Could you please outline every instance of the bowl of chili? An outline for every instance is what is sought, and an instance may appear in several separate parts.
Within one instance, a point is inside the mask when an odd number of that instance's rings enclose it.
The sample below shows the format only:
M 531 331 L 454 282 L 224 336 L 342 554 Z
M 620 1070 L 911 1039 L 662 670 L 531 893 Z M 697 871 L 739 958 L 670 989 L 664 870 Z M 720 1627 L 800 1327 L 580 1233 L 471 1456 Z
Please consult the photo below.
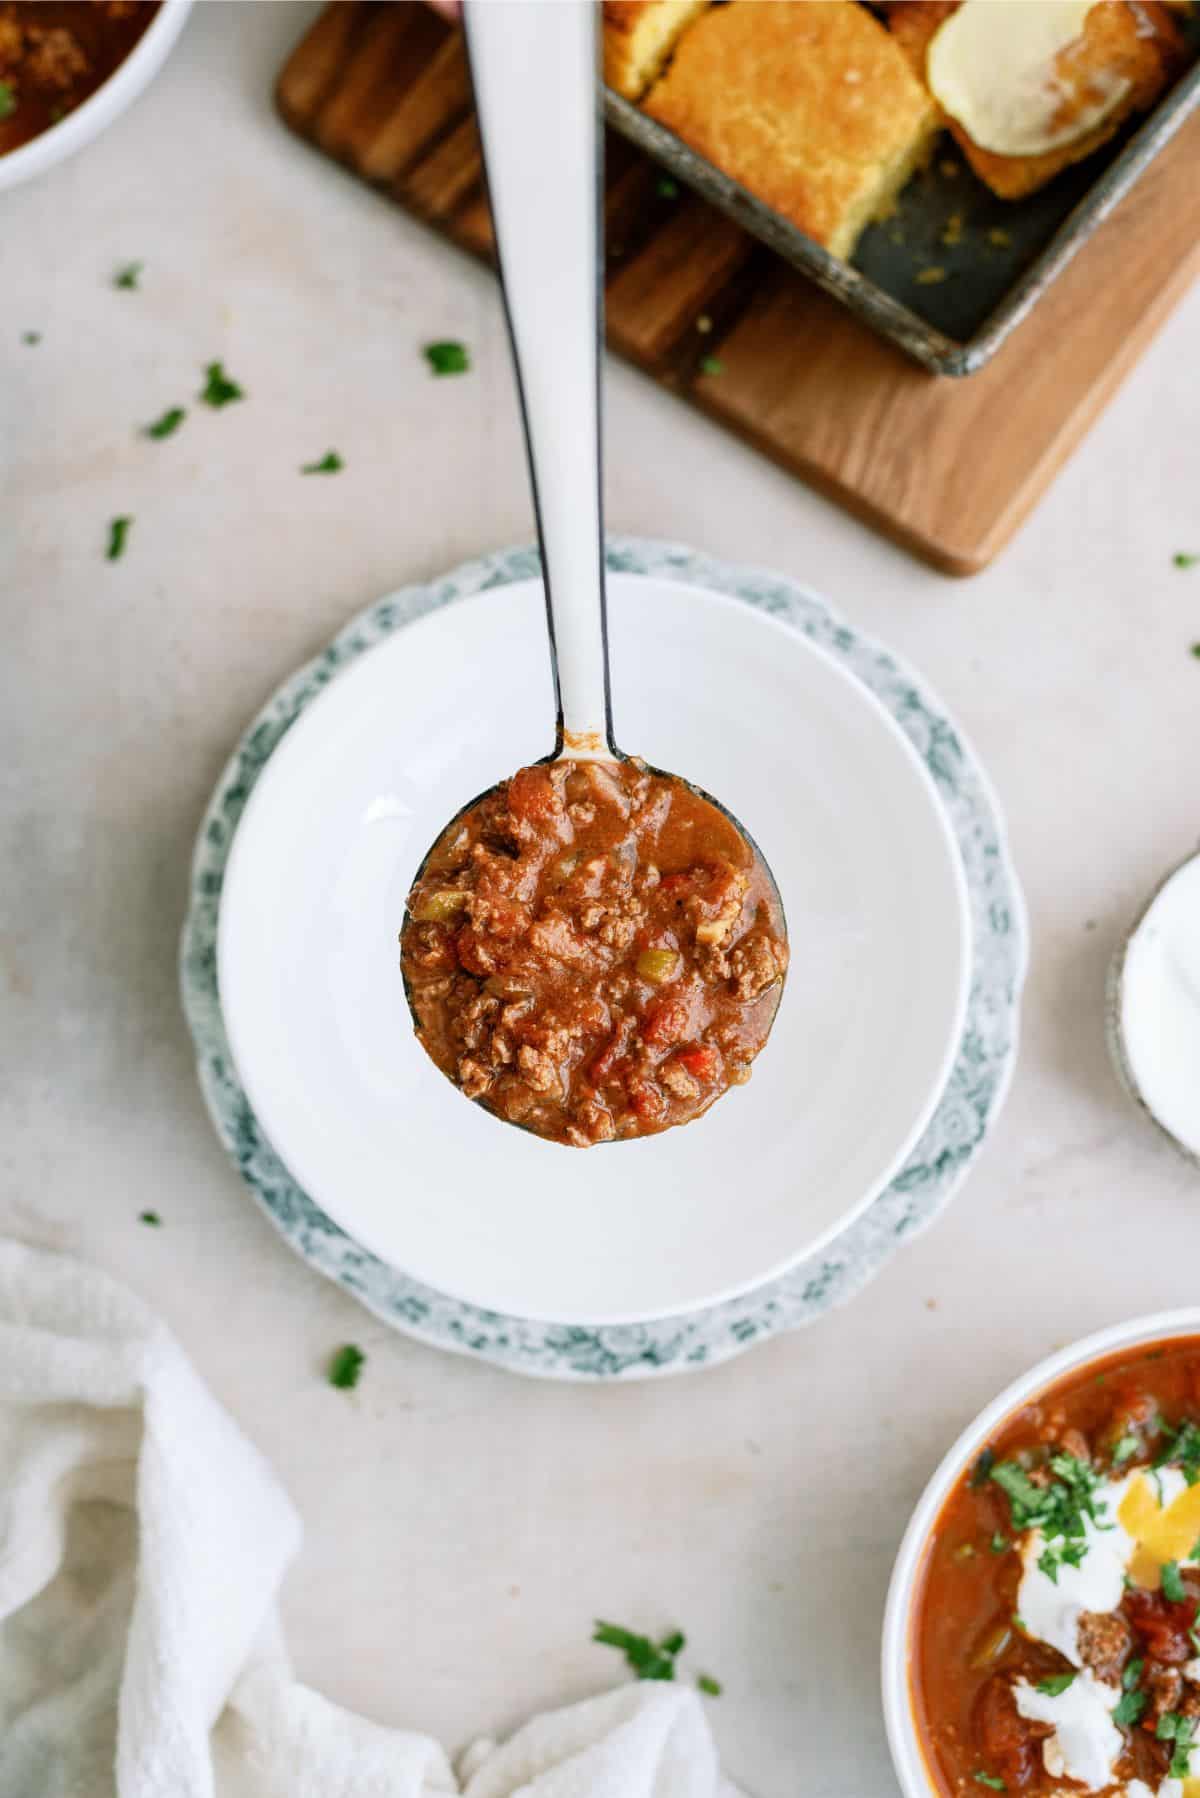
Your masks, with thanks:
M 1099 1332 L 1045 1360 L 1001 1393 L 955 1442 L 927 1485 L 902 1542 L 889 1591 L 883 1636 L 883 1698 L 889 1744 L 904 1798 L 954 1798 L 978 1790 L 1021 1792 L 1035 1798 L 1090 1790 L 1133 1798 L 1189 1798 L 1200 1789 L 1200 1308 L 1148 1316 Z
M 193 0 L 9 0 L 0 7 L 0 190 L 10 188 L 50 168 L 87 144 L 124 112 L 158 72 L 182 30 Z

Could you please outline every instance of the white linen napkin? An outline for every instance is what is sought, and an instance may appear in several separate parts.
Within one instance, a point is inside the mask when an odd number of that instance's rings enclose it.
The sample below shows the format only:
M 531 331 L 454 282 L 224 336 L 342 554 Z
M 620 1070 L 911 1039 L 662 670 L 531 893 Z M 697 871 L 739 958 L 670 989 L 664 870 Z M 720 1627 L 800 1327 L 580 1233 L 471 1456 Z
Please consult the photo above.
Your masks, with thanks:
M 480 1742 L 463 1757 L 457 1780 L 445 1751 L 428 1736 L 378 1725 L 341 1710 L 293 1679 L 276 1612 L 277 1589 L 300 1540 L 300 1521 L 269 1468 L 207 1391 L 166 1329 L 139 1300 L 107 1277 L 65 1258 L 0 1241 L 0 1798 L 437 1798 L 462 1792 L 463 1798 L 738 1798 L 721 1776 L 703 1710 L 694 1692 L 667 1684 L 628 1685 L 533 1720 L 502 1746 Z

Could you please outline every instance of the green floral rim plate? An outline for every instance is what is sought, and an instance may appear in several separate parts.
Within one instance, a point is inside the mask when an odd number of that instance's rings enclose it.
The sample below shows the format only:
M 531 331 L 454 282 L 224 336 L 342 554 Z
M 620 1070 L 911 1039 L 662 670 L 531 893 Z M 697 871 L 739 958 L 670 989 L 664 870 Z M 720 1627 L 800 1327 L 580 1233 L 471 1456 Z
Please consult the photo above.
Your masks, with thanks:
M 330 1219 L 294 1181 L 265 1138 L 238 1080 L 223 1026 L 217 983 L 217 922 L 225 865 L 238 820 L 261 771 L 292 722 L 344 666 L 423 614 L 462 598 L 537 575 L 536 550 L 516 547 L 465 565 L 430 585 L 404 589 L 355 618 L 323 653 L 285 682 L 251 724 L 217 785 L 198 836 L 181 951 L 182 998 L 196 1051 L 200 1084 L 219 1136 L 260 1205 L 291 1246 L 311 1267 L 345 1287 L 383 1321 L 434 1347 L 474 1355 L 521 1374 L 560 1379 L 633 1379 L 691 1371 L 717 1364 L 778 1331 L 798 1328 L 856 1295 L 907 1241 L 929 1225 L 954 1196 L 1003 1105 L 1016 1055 L 1020 994 L 1027 961 L 1026 913 L 996 800 L 979 765 L 934 695 L 894 656 L 850 627 L 824 602 L 784 576 L 721 563 L 675 544 L 611 537 L 607 555 L 609 569 L 673 579 L 740 599 L 791 625 L 839 659 L 889 710 L 924 760 L 961 848 L 970 896 L 974 939 L 971 995 L 959 1050 L 943 1097 L 925 1134 L 895 1181 L 833 1243 L 780 1277 L 729 1301 L 685 1315 L 620 1327 L 556 1326 L 474 1308 L 418 1283 L 368 1253 Z

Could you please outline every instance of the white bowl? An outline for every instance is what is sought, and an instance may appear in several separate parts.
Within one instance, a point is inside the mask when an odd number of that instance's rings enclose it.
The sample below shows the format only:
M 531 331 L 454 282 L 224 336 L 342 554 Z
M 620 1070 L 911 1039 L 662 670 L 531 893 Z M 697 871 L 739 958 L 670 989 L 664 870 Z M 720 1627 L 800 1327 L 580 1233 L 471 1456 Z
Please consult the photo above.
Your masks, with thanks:
M 904 1798 L 937 1798 L 941 1789 L 930 1774 L 914 1716 L 910 1679 L 910 1661 L 914 1600 L 934 1526 L 953 1488 L 1010 1416 L 1064 1376 L 1120 1351 L 1169 1339 L 1200 1336 L 1200 1308 L 1188 1308 L 1150 1315 L 1103 1329 L 1045 1359 L 1005 1389 L 960 1435 L 936 1469 L 914 1512 L 900 1546 L 888 1592 L 882 1639 L 882 1687 L 885 1722 L 891 1755 Z
M 158 71 L 176 41 L 192 5 L 192 0 L 163 0 L 159 10 L 130 53 L 92 95 L 60 121 L 20 147 L 0 157 L 0 190 L 10 188 L 45 171 L 82 148 L 122 114 Z
M 748 1086 L 727 1093 L 705 1118 L 658 1136 L 575 1151 L 514 1129 L 464 1099 L 418 1046 L 399 979 L 397 935 L 410 882 L 433 838 L 463 802 L 549 748 L 553 710 L 540 582 L 525 581 L 431 613 L 353 662 L 294 724 L 260 777 L 240 822 L 225 873 L 218 933 L 219 998 L 234 1060 L 257 1119 L 296 1181 L 358 1243 L 428 1287 L 488 1310 L 567 1325 L 625 1324 L 709 1306 L 775 1276 L 840 1231 L 887 1184 L 912 1150 L 942 1093 L 962 1030 L 971 924 L 959 850 L 923 762 L 887 711 L 848 671 L 792 628 L 738 602 L 666 578 L 613 574 L 609 608 L 618 742 L 688 776 L 732 807 L 772 863 L 787 914 L 793 959 L 777 1022 Z

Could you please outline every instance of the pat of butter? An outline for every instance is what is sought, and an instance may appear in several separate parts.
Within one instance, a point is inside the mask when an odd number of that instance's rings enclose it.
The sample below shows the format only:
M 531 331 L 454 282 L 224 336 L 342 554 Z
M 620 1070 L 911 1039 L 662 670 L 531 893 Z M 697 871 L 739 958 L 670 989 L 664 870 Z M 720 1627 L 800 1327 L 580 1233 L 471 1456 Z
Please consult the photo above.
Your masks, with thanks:
M 1067 117 L 1059 118 L 1066 97 L 1056 69 L 1058 55 L 1079 40 L 1095 0 L 966 0 L 943 22 L 930 43 L 927 58 L 927 82 L 941 106 L 981 148 L 1006 156 L 1036 156 L 1086 136 L 1119 102 L 1130 88 L 1127 80 L 1115 77 L 1101 86 L 1090 81 L 1088 100 L 1071 104 Z
M 1200 1484 L 1188 1487 L 1178 1469 L 1163 1469 L 1156 1479 L 1140 1473 L 1132 1477 L 1117 1512 L 1119 1523 L 1136 1544 L 1128 1566 L 1129 1576 L 1140 1586 L 1154 1589 L 1161 1584 L 1161 1567 L 1168 1561 L 1184 1562 L 1190 1558 L 1200 1536 Z M 1162 1484 L 1163 1506 L 1159 1505 L 1157 1485 Z

